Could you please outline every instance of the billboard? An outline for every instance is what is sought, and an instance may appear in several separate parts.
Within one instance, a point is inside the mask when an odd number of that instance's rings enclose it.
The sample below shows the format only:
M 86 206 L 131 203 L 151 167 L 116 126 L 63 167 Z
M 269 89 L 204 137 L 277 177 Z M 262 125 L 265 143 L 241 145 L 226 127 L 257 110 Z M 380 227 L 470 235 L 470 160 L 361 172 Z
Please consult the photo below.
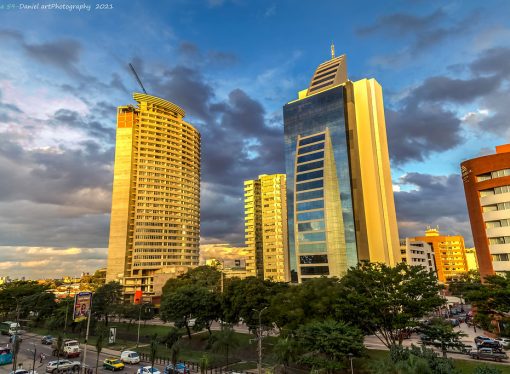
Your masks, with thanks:
M 92 300 L 92 292 L 80 292 L 75 295 L 74 309 L 73 318 L 75 322 L 78 322 L 84 320 L 89 316 Z

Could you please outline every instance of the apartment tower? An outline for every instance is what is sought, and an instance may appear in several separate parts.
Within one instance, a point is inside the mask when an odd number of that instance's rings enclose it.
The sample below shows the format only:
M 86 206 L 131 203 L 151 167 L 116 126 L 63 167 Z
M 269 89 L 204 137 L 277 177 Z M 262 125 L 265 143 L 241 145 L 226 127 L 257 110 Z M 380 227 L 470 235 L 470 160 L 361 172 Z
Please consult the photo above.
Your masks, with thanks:
M 488 275 L 510 271 L 510 144 L 497 146 L 495 154 L 480 157 L 461 162 L 461 169 L 466 199 L 480 274 L 482 278 Z
M 273 175 L 260 175 L 256 180 L 248 180 L 244 182 L 245 207 L 245 241 L 248 253 L 246 260 L 246 271 L 248 276 L 256 276 L 266 279 L 284 282 L 289 280 L 288 244 L 287 225 L 286 180 L 285 174 L 275 174 Z
M 132 96 L 138 105 L 120 106 L 117 111 L 117 128 L 111 218 L 106 281 L 119 281 L 123 286 L 126 299 L 132 299 L 135 291 L 140 290 L 147 295 L 154 294 L 154 276 L 168 272 L 181 273 L 191 267 L 197 266 L 199 261 L 200 185 L 200 134 L 192 125 L 184 121 L 185 111 L 169 101 L 146 94 L 136 93 Z
M 335 57 L 333 49 L 331 59 L 318 66 L 307 89 L 299 92 L 298 99 L 284 105 L 285 158 L 286 166 L 290 264 L 292 280 L 301 282 L 314 277 L 344 275 L 348 268 L 363 260 L 394 265 L 400 261 L 399 240 L 392 187 L 381 86 L 373 79 L 364 79 L 354 82 L 348 80 L 345 55 Z
M 424 242 L 429 244 L 433 248 L 438 280 L 443 283 L 451 281 L 453 279 L 457 279 L 468 271 L 467 261 L 465 251 L 464 238 L 459 235 L 449 236 L 451 235 L 440 235 L 438 228 L 432 228 L 428 227 L 425 232 L 425 236 L 416 237 L 410 241 L 412 242 Z

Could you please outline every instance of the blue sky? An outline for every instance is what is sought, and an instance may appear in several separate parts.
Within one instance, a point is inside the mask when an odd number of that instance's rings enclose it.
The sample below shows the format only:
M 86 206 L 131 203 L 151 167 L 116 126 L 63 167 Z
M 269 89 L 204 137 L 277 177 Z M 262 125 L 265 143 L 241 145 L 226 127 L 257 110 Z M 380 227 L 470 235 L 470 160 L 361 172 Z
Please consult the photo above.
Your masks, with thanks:
M 334 41 L 337 54 L 347 54 L 349 79 L 376 78 L 383 87 L 400 237 L 419 235 L 427 225 L 438 225 L 443 232 L 464 234 L 468 243 L 472 242 L 458 165 L 464 159 L 492 152 L 496 144 L 508 143 L 510 76 L 510 4 L 506 1 L 387 1 L 250 1 L 246 0 L 112 1 L 113 9 L 82 11 L 1 9 L 12 2 L 0 0 L 0 259 L 0 275 L 39 277 L 50 268 L 57 274 L 86 272 L 105 264 L 108 237 L 115 130 L 115 106 L 133 103 L 131 94 L 139 89 L 126 64 L 133 62 L 149 92 L 175 102 L 187 111 L 187 119 L 201 131 L 203 139 L 202 192 L 202 243 L 243 244 L 242 181 L 264 173 L 283 172 L 282 106 L 306 87 L 317 65 L 330 57 L 329 44 Z

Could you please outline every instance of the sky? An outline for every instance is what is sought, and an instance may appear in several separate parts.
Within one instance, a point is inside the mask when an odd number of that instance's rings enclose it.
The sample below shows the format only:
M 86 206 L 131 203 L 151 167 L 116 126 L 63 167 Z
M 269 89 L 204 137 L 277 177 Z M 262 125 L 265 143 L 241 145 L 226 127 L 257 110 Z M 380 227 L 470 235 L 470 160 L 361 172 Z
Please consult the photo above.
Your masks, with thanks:
M 0 276 L 39 278 L 83 273 L 106 265 L 114 156 L 116 107 L 133 103 L 132 93 L 140 90 L 127 65 L 133 63 L 148 92 L 184 107 L 188 119 L 202 134 L 201 244 L 243 245 L 243 181 L 263 174 L 284 173 L 282 106 L 308 85 L 317 65 L 330 58 L 330 43 L 334 42 L 337 54 L 346 54 L 349 79 L 376 78 L 383 88 L 390 156 L 400 237 L 421 235 L 427 226 L 439 226 L 442 233 L 464 235 L 468 245 L 473 244 L 459 168 L 460 161 L 494 152 L 494 146 L 509 143 L 510 85 L 510 1 L 450 1 L 226 0 L 110 1 L 111 9 L 95 9 L 96 4 L 58 1 L 60 8 L 42 9 L 53 2 L 16 3 L 0 0 Z M 71 8 L 79 4 L 89 5 L 90 9 Z

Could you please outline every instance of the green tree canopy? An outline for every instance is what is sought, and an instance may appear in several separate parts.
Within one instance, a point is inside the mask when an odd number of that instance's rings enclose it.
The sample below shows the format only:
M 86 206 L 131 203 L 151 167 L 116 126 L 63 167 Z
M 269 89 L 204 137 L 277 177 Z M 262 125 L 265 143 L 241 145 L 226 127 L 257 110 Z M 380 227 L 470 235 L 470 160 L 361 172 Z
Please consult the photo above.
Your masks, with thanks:
M 410 266 L 403 262 L 392 268 L 380 263 L 363 263 L 354 268 L 349 269 L 347 273 L 340 281 L 342 289 L 336 307 L 337 319 L 351 322 L 367 333 L 376 335 L 388 348 L 396 344 L 401 344 L 404 330 L 415 325 L 417 320 L 444 304 L 445 300 L 439 295 L 440 287 L 434 274 L 418 266 Z
M 434 318 L 427 323 L 420 326 L 420 329 L 430 340 L 438 342 L 444 357 L 447 358 L 447 352 L 448 348 L 456 348 L 460 349 L 463 348 L 464 344 L 461 340 L 461 338 L 467 335 L 461 331 L 455 331 L 451 323 L 440 318 Z
M 296 334 L 296 338 L 302 354 L 299 361 L 308 365 L 315 369 L 324 369 L 330 372 L 344 367 L 349 353 L 357 357 L 362 356 L 365 352 L 365 348 L 363 342 L 364 336 L 360 330 L 343 322 L 339 322 L 328 319 L 324 321 L 316 321 L 308 323 L 299 328 Z
M 113 314 L 118 309 L 118 305 L 122 303 L 122 287 L 119 282 L 112 281 L 102 286 L 99 287 L 93 295 L 92 311 L 94 315 L 98 318 L 104 318 L 105 325 L 108 325 L 109 321 L 109 316 Z
M 220 292 L 221 283 L 220 280 L 221 272 L 214 267 L 208 266 L 201 266 L 191 269 L 186 273 L 179 276 L 177 278 L 169 279 L 164 286 L 162 291 L 163 295 L 168 294 L 175 291 L 176 289 L 185 285 L 192 285 L 204 287 L 217 292 Z

